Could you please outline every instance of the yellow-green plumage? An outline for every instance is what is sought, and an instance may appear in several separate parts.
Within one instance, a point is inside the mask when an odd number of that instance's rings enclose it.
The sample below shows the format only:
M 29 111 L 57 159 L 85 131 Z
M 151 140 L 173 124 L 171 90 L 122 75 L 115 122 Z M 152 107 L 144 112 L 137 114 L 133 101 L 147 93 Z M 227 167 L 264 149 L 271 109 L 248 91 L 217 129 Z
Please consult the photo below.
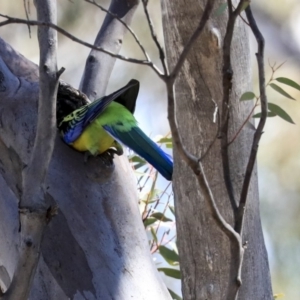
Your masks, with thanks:
M 134 110 L 137 93 L 129 91 L 135 87 L 137 81 L 131 80 L 126 86 L 115 92 L 82 107 L 74 111 L 65 117 L 60 123 L 58 127 L 60 130 L 63 140 L 69 145 L 78 151 L 83 152 L 88 152 L 95 156 L 103 153 L 112 148 L 116 149 L 115 153 L 119 155 L 123 153 L 122 147 L 119 143 L 119 141 L 127 146 L 141 156 L 151 164 L 168 180 L 172 180 L 173 164 L 172 158 L 161 149 L 137 126 L 137 122 L 132 113 Z M 129 97 L 124 99 L 124 94 Z M 136 95 L 131 98 L 130 95 Z
M 104 153 L 107 150 L 112 147 L 117 148 L 121 147 L 110 134 L 109 134 L 104 130 L 103 125 L 112 126 L 118 130 L 122 132 L 126 131 L 131 129 L 131 127 L 136 126 L 137 123 L 133 115 L 122 105 L 116 102 L 111 102 L 101 115 L 95 119 L 92 123 L 88 125 L 82 133 L 74 142 L 70 144 L 75 150 L 82 152 L 89 151 L 92 155 L 96 155 Z M 119 120 L 123 120 L 121 124 L 119 124 Z

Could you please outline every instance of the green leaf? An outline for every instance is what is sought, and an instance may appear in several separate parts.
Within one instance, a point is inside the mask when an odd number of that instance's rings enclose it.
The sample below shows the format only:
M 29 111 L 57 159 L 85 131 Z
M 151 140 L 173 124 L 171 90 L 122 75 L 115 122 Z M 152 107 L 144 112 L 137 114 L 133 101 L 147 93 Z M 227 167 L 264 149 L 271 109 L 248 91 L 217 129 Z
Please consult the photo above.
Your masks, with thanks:
M 146 162 L 142 163 L 134 164 L 134 169 L 137 170 L 142 167 L 147 163 Z
M 286 121 L 290 123 L 295 124 L 292 119 L 282 108 L 277 105 L 273 103 L 268 103 L 268 108 L 269 110 L 277 115 Z
M 240 12 L 241 13 L 243 11 L 249 6 L 250 2 L 251 1 L 245 1 L 242 6 Z
M 168 268 L 158 268 L 157 270 L 164 273 L 167 276 L 178 279 L 181 279 L 181 274 L 180 270 Z
M 142 200 L 143 203 L 148 204 L 156 203 L 158 200 L 156 199 L 152 199 L 154 200 Z
M 166 148 L 172 149 L 173 148 L 173 144 L 171 143 L 166 143 Z
M 157 245 L 158 241 L 156 233 L 154 229 L 153 228 L 152 226 L 150 229 L 150 230 L 154 240 Z
M 282 95 L 290 99 L 295 100 L 295 99 L 286 92 L 280 87 L 277 85 L 273 83 L 271 83 L 270 86 L 276 91 Z
M 274 117 L 278 115 L 272 112 L 268 111 L 267 116 L 268 117 Z M 261 118 L 261 113 L 256 113 L 258 114 L 253 115 L 253 118 Z
M 175 210 L 174 206 L 168 205 L 170 206 L 168 206 L 173 215 L 175 216 Z
M 153 213 L 150 217 L 151 217 L 161 221 L 166 222 L 170 221 L 172 222 L 173 220 L 166 217 L 163 213 L 159 212 L 157 212 Z
M 135 155 L 129 158 L 134 165 L 135 170 L 137 170 L 147 164 L 147 162 L 145 160 L 138 156 Z
M 157 219 L 156 218 L 152 218 L 148 217 L 149 218 L 145 219 L 143 223 L 144 223 L 144 226 L 145 228 L 151 225 L 157 221 Z
M 168 289 L 169 292 L 173 300 L 182 300 L 182 298 L 174 292 L 172 290 Z
M 255 94 L 252 92 L 246 92 L 242 94 L 240 98 L 240 101 L 251 100 L 255 98 Z
M 227 1 L 226 3 L 219 4 L 221 5 L 215 10 L 214 15 L 215 17 L 219 16 L 224 13 L 224 12 L 226 9 L 228 5 Z
M 138 162 L 144 162 L 145 160 L 138 156 L 134 155 L 135 156 L 130 157 L 130 159 L 133 163 Z
M 282 77 L 278 77 L 280 78 L 276 78 L 277 81 L 281 83 L 285 84 L 296 89 L 300 91 L 300 85 L 298 84 L 294 81 L 288 78 Z
M 166 247 L 161 245 L 160 247 L 159 245 L 159 251 L 162 257 L 171 265 L 178 265 L 179 261 L 179 256 L 175 251 L 170 249 Z
M 167 138 L 165 137 L 163 138 L 162 138 L 157 142 L 160 143 L 172 143 L 172 137 Z

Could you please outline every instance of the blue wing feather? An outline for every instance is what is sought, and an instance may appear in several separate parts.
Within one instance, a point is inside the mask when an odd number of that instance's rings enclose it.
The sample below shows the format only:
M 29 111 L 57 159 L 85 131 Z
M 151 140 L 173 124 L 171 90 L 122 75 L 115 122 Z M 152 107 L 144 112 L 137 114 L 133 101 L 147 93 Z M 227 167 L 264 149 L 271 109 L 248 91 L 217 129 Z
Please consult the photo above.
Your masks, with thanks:
M 64 118 L 58 127 L 61 129 L 63 140 L 68 144 L 73 142 L 80 136 L 84 129 L 100 115 L 110 103 L 121 95 L 130 88 L 137 83 L 131 81 L 127 85 L 115 92 L 107 96 L 98 99 L 93 102 L 86 105 L 74 111 L 69 115 Z
M 157 169 L 160 174 L 164 176 L 168 180 L 172 180 L 173 166 L 173 161 L 171 157 L 166 153 L 154 142 L 138 127 L 133 127 L 128 131 L 121 131 L 112 126 L 105 125 L 103 128 L 117 140 L 124 144 L 135 152 L 142 157 Z

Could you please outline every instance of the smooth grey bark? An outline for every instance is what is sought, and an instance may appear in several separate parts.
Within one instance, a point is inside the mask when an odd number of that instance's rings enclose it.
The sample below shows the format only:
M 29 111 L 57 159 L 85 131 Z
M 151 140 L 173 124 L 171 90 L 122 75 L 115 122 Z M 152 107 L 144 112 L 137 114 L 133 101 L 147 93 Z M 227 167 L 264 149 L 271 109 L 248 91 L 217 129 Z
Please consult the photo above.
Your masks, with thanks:
M 41 257 L 29 299 L 125 299 L 171 299 L 154 265 L 149 251 L 148 242 L 137 205 L 136 181 L 127 160 L 123 158 L 115 158 L 115 167 L 105 165 L 100 158 L 92 158 L 85 164 L 82 155 L 64 144 L 57 134 L 52 158 L 46 180 L 47 199 L 52 206 L 58 205 L 58 212 L 46 229 L 41 249 Z M 0 178 L 0 241 L 0 283 L 3 290 L 7 289 L 15 270 L 18 253 L 19 226 L 18 207 L 23 167 L 28 164 L 36 131 L 37 118 L 38 84 L 37 67 L 15 51 L 0 38 Z
M 174 149 L 175 165 L 173 179 L 180 264 L 183 278 L 182 283 L 184 300 L 209 299 L 233 299 L 233 288 L 237 274 L 236 263 L 237 258 L 227 236 L 221 231 L 213 219 L 196 179 L 189 168 Z M 227 14 L 223 13 L 220 17 L 215 17 L 207 24 L 206 29 L 195 44 L 184 65 L 175 85 L 176 101 L 176 114 L 179 130 L 184 144 L 189 152 L 199 157 L 204 153 L 216 136 L 218 126 L 214 116 L 216 105 L 222 108 L 222 43 L 226 28 Z M 259 200 L 257 180 L 257 173 L 255 169 L 249 190 L 243 236 L 246 246 L 242 274 L 242 286 L 239 292 L 239 299 L 272 299 L 272 293 L 267 255 L 262 232 L 259 211 Z M 166 0 L 162 2 L 163 23 L 167 56 L 170 69 L 174 66 L 183 48 L 200 20 L 206 1 L 186 0 Z M 244 23 L 238 18 L 235 26 L 231 52 L 234 73 L 230 114 L 229 140 L 233 138 L 248 115 L 252 106 L 249 102 L 239 102 L 240 96 L 245 92 L 251 90 L 251 71 L 248 32 Z M 224 182 L 220 140 L 217 139 L 203 161 L 203 167 L 220 211 L 227 221 L 234 226 L 233 213 Z M 229 147 L 231 177 L 235 199 L 239 199 L 240 192 L 254 131 L 251 126 L 246 125 L 234 142 Z M 216 9 L 222 2 L 217 1 Z
M 48 214 L 48 205 L 45 196 L 46 192 L 44 188 L 45 179 L 52 155 L 54 143 L 54 139 L 56 135 L 56 97 L 60 74 L 57 71 L 56 49 L 57 51 L 57 35 L 56 31 L 50 28 L 42 27 L 38 27 L 38 37 L 40 53 L 39 85 L 38 118 L 36 134 L 33 147 L 28 164 L 24 165 L 22 173 L 22 189 L 18 206 L 20 222 L 19 228 L 20 234 L 19 253 L 16 266 L 11 283 L 2 298 L 4 300 L 27 300 L 30 292 L 39 260 L 41 243 L 44 231 L 47 224 Z M 37 11 L 37 17 L 39 21 L 56 23 L 56 1 L 48 0 L 49 1 L 36 0 L 35 4 Z
M 92 100 L 96 99 L 104 95 L 116 58 L 109 56 L 106 54 L 92 49 L 87 59 L 83 77 L 79 88 Z M 114 53 L 118 53 L 120 51 L 123 41 L 124 35 L 128 30 L 115 18 L 110 14 L 107 14 L 94 43 L 95 46 L 101 47 Z M 126 23 L 130 23 L 133 15 L 140 0 L 112 0 L 108 10 L 113 14 L 117 16 Z

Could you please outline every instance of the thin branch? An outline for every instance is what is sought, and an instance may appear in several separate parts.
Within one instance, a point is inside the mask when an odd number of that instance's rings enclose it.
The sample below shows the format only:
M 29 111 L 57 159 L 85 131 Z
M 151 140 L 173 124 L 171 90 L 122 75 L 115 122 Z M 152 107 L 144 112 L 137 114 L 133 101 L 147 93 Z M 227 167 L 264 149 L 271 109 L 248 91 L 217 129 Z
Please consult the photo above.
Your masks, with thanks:
M 23 0 L 24 8 L 26 16 L 26 19 L 29 20 L 30 8 L 30 4 L 29 0 L 27 1 L 27 5 L 26 2 L 26 0 Z M 30 25 L 28 25 L 29 36 L 31 39 L 31 30 Z
M 200 173 L 198 161 L 200 160 L 197 157 L 189 153 L 185 148 L 178 130 L 177 122 L 175 114 L 175 108 L 174 87 L 174 83 L 173 81 L 169 79 L 169 81 L 165 84 L 167 85 L 168 105 L 168 118 L 172 134 L 172 138 L 174 142 L 174 144 L 179 154 L 182 158 L 193 171 L 197 176 Z
M 173 140 L 176 147 L 180 155 L 193 171 L 196 176 L 201 190 L 202 190 L 204 198 L 207 200 L 213 217 L 222 231 L 236 244 L 239 250 L 238 259 L 237 285 L 237 286 L 241 286 L 241 271 L 243 259 L 243 255 L 244 251 L 241 238 L 239 234 L 234 230 L 232 226 L 225 221 L 218 209 L 213 195 L 211 189 L 207 180 L 200 160 L 195 157 L 188 152 L 183 145 L 183 143 L 179 134 L 175 116 L 175 115 L 173 84 L 168 83 L 167 87 L 168 97 L 168 116 L 172 133 Z
M 249 187 L 252 174 L 256 159 L 259 143 L 266 122 L 267 116 L 267 110 L 268 106 L 267 101 L 265 81 L 264 62 L 264 39 L 260 31 L 252 14 L 250 4 L 246 9 L 246 15 L 252 31 L 257 41 L 258 47 L 258 51 L 256 55 L 257 59 L 258 66 L 259 80 L 259 85 L 261 100 L 261 117 L 258 126 L 254 135 L 253 140 L 251 151 L 248 162 L 245 175 L 241 193 L 239 205 L 238 210 L 238 217 L 236 227 L 237 232 L 242 233 L 244 217 L 248 192 Z
M 0 23 L 0 27 L 3 26 L 14 23 L 30 25 L 35 26 L 43 26 L 55 29 L 58 32 L 62 34 L 70 39 L 75 42 L 87 47 L 107 54 L 118 59 L 129 62 L 137 64 L 149 66 L 159 77 L 164 79 L 163 75 L 159 69 L 152 62 L 145 60 L 136 59 L 127 57 L 117 54 L 114 53 L 102 48 L 86 42 L 76 37 L 60 27 L 52 23 L 48 22 L 29 20 L 14 18 L 11 17 L 6 15 L 0 14 L 0 16 L 5 18 L 8 20 L 1 22 Z
M 241 235 L 237 232 L 234 229 L 230 224 L 225 221 L 218 208 L 214 197 L 203 169 L 202 163 L 200 161 L 199 164 L 200 172 L 197 176 L 198 182 L 204 194 L 204 198 L 207 200 L 212 215 L 219 227 L 228 237 L 233 243 L 235 243 L 238 249 L 238 268 L 236 280 L 238 288 L 242 283 L 241 276 L 244 252 Z
M 240 133 L 241 131 L 249 120 L 253 114 L 255 109 L 258 105 L 259 98 L 257 98 L 257 99 L 254 106 L 253 107 L 245 120 L 236 133 L 228 144 L 228 146 L 234 142 Z
M 176 64 L 170 75 L 170 76 L 174 81 L 177 76 L 185 60 L 193 45 L 202 32 L 207 22 L 208 21 L 214 6 L 215 0 L 208 0 L 206 4 L 205 8 L 200 21 L 197 27 L 182 51 Z
M 228 148 L 228 140 L 229 118 L 230 100 L 231 96 L 232 84 L 233 72 L 231 64 L 231 45 L 235 23 L 236 19 L 240 13 L 243 6 L 246 0 L 241 0 L 235 10 L 233 10 L 232 2 L 231 0 L 227 0 L 228 5 L 229 17 L 225 34 L 223 46 L 223 76 L 222 80 L 223 88 L 222 113 L 221 124 L 221 149 L 223 169 L 224 179 L 225 184 L 229 198 L 234 214 L 236 214 L 237 210 L 237 204 L 234 195 L 234 191 L 230 174 L 230 168 Z
M 50 28 L 38 27 L 38 37 L 40 52 L 40 65 L 39 72 L 40 88 L 38 108 L 38 115 L 37 130 L 34 144 L 29 163 L 23 171 L 22 194 L 19 205 L 21 233 L 20 254 L 11 284 L 7 291 L 2 298 L 5 300 L 10 299 L 27 300 L 39 260 L 40 248 L 44 230 L 51 217 L 51 210 L 46 200 L 44 188 L 44 183 L 54 147 L 54 141 L 56 134 L 56 98 L 60 72 L 57 72 L 57 59 L 56 55 L 57 39 L 57 34 L 55 30 L 48 30 Z M 51 22 L 56 22 L 56 1 L 50 0 L 36 0 L 37 15 L 42 24 L 44 21 Z
M 97 1 L 93 0 L 83 0 L 85 1 L 93 5 L 94 5 L 103 11 L 110 15 L 114 18 L 118 20 L 130 33 L 131 34 L 145 56 L 146 60 L 150 62 L 151 60 L 147 52 L 144 47 L 141 43 L 139 39 L 135 33 L 127 23 L 125 22 L 115 14 L 110 11 L 106 9 L 102 6 L 95 2 Z
M 147 19 L 148 24 L 150 29 L 151 35 L 153 40 L 156 45 L 159 52 L 159 56 L 163 67 L 165 77 L 166 76 L 170 75 L 169 74 L 166 62 L 165 54 L 164 51 L 157 38 L 157 36 L 154 30 L 152 21 L 149 14 L 148 7 L 147 9 L 148 0 L 142 0 L 143 5 L 145 14 Z

